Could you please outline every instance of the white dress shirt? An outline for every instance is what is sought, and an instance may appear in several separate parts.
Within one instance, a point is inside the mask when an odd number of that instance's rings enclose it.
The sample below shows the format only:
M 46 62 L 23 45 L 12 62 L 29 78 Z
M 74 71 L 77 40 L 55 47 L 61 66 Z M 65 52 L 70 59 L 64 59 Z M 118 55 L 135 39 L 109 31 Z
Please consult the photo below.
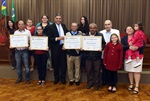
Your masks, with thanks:
M 23 31 L 17 30 L 14 32 L 14 35 L 28 35 L 28 42 L 30 40 L 31 34 L 29 30 L 25 29 Z M 15 48 L 18 50 L 23 50 L 28 48 Z

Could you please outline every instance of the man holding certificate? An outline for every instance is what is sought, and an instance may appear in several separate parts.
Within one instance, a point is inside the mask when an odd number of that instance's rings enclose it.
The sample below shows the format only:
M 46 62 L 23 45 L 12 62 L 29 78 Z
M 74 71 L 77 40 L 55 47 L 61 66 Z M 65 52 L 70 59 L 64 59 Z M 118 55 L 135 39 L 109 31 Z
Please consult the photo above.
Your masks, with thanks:
M 30 81 L 30 75 L 29 60 L 28 47 L 28 43 L 31 36 L 31 35 L 30 31 L 26 30 L 24 26 L 24 23 L 21 19 L 19 22 L 18 20 L 18 25 L 19 29 L 14 32 L 14 37 L 13 35 L 10 39 L 10 48 L 16 48 L 15 52 L 16 66 L 18 77 L 18 81 L 17 79 L 16 83 L 19 83 L 23 81 L 22 70 L 22 60 L 24 65 L 25 71 L 26 84 L 28 84 L 30 83 L 29 79 Z M 25 37 L 23 36 L 27 36 L 27 38 Z
M 105 45 L 106 44 L 102 34 L 97 32 L 97 25 L 95 23 L 91 23 L 89 26 L 90 30 L 89 34 L 88 32 L 87 35 L 90 39 L 90 36 L 92 40 L 93 37 L 101 37 L 101 47 L 102 49 L 97 50 L 93 49 L 94 50 L 89 50 L 85 51 L 86 60 L 87 74 L 87 89 L 90 89 L 93 85 L 94 87 L 94 89 L 97 90 L 99 89 L 100 81 L 100 70 L 101 64 L 100 66 L 101 62 L 100 59 L 102 52 L 103 48 L 104 49 Z M 89 41 L 89 45 L 91 45 L 91 44 L 95 45 L 94 43 L 90 43 Z
M 46 33 L 49 39 L 49 48 L 51 48 L 52 56 L 52 64 L 54 68 L 54 84 L 58 84 L 58 83 L 61 79 L 62 84 L 66 84 L 66 72 L 67 68 L 66 57 L 66 51 L 64 50 L 62 50 L 63 43 L 64 37 L 65 33 L 66 35 L 67 30 L 65 25 L 63 24 L 61 24 L 62 18 L 60 14 L 57 14 L 55 17 L 55 23 L 54 23 L 48 27 L 48 33 Z
M 79 83 L 80 85 L 80 53 L 79 48 L 80 50 L 80 44 L 78 49 L 73 48 L 75 49 L 67 49 L 67 63 L 68 71 L 69 81 L 69 85 L 73 85 L 74 81 L 78 87 Z M 68 37 L 67 36 L 70 36 L 70 40 L 68 42 L 68 43 L 70 42 L 70 45 L 77 43 L 79 43 L 75 40 L 73 43 L 73 41 L 70 41 L 75 39 L 73 39 L 76 35 L 77 36 L 82 35 L 82 32 L 78 31 L 77 32 L 78 26 L 78 24 L 76 23 L 72 23 L 71 26 L 71 31 L 66 33 L 66 38 L 65 39 L 64 41 L 66 41 Z M 75 76 L 74 73 L 74 66 L 75 68 Z M 64 49 L 66 48 L 65 46 L 67 45 L 64 45 Z

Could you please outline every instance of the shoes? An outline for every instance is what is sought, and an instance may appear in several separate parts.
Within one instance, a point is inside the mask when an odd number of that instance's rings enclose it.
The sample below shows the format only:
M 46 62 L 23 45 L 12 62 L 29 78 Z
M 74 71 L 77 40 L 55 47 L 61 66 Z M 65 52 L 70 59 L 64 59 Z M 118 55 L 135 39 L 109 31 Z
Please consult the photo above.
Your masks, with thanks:
M 135 85 L 131 84 L 130 85 L 128 88 L 129 91 L 133 90 L 134 86 Z
M 112 88 L 113 87 L 109 86 L 108 91 L 111 92 L 112 92 Z
M 65 86 L 66 82 L 65 80 L 61 80 L 62 84 L 64 84 Z
M 133 61 L 130 59 L 128 59 L 125 63 L 127 64 Z
M 80 83 L 79 80 L 78 82 L 75 82 L 77 87 L 78 85 L 79 87 Z
M 136 67 L 141 66 L 141 63 L 136 63 L 138 64 L 134 65 L 134 68 L 138 68 Z
M 22 77 L 20 80 L 19 78 L 16 82 L 16 84 L 17 84 L 23 81 Z
M 70 86 L 73 85 L 74 82 L 70 81 L 69 84 Z
M 42 79 L 41 85 L 45 85 L 45 81 L 43 80 Z
M 99 88 L 99 86 L 96 86 L 95 85 L 94 90 L 98 90 Z
M 140 87 L 135 87 L 133 91 L 133 94 L 138 94 L 139 88 Z
M 87 87 L 85 88 L 89 89 L 94 85 L 87 85 Z
M 26 80 L 26 84 L 30 84 L 30 81 L 28 80 Z
M 112 90 L 113 93 L 117 92 L 116 91 L 116 87 L 113 87 Z
M 43 81 L 38 81 L 37 83 L 39 86 L 42 82 Z
M 54 85 L 58 84 L 59 80 L 55 80 L 54 83 Z
M 105 86 L 107 83 L 106 82 L 102 82 L 101 85 L 101 86 Z

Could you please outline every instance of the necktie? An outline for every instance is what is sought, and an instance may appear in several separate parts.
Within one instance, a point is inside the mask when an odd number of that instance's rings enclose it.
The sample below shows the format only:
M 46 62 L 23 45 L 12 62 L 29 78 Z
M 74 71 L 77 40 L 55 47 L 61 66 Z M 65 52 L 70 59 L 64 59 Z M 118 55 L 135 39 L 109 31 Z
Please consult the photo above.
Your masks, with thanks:
M 60 37 L 61 35 L 60 23 L 58 26 L 58 31 Z M 60 41 L 60 45 L 63 43 L 61 39 Z

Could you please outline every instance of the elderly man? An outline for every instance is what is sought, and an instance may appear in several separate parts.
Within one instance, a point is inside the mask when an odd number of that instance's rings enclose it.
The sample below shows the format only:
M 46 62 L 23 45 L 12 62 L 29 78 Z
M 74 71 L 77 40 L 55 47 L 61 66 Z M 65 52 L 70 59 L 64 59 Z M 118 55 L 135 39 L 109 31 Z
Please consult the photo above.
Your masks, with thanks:
M 110 41 L 110 36 L 114 33 L 118 35 L 120 41 L 120 34 L 119 30 L 115 29 L 112 29 L 112 22 L 110 20 L 106 20 L 104 23 L 105 29 L 99 32 L 103 34 L 106 44 Z M 105 74 L 107 74 L 106 71 L 106 70 L 103 64 L 103 53 L 101 58 L 102 62 L 102 84 L 100 85 L 105 86 L 107 83 L 107 75 Z
M 80 51 L 76 49 L 70 49 L 68 50 L 67 51 L 67 63 L 68 71 L 69 81 L 69 85 L 73 85 L 74 81 L 78 87 L 79 83 L 80 85 Z M 77 32 L 78 26 L 78 24 L 76 23 L 72 23 L 71 26 L 71 31 L 67 32 L 66 35 L 67 36 L 73 36 L 82 35 L 82 32 L 78 31 Z M 72 68 L 76 67 L 75 68 L 75 70 Z M 73 72 L 75 71 L 75 73 Z
M 19 83 L 23 81 L 22 70 L 22 60 L 24 64 L 25 71 L 26 77 L 25 75 L 26 80 L 26 84 L 29 84 L 30 82 L 30 75 L 29 60 L 29 54 L 28 47 L 20 47 L 22 48 L 18 47 L 17 47 L 15 51 L 16 66 L 18 77 L 18 81 L 17 79 L 16 83 Z M 19 29 L 14 32 L 14 35 L 28 35 L 28 40 L 30 39 L 31 35 L 30 31 L 29 31 L 25 29 L 25 25 L 23 21 L 21 19 L 19 22 L 18 20 L 18 25 Z M 12 48 L 11 46 L 10 48 Z
M 86 60 L 87 74 L 87 89 L 90 89 L 93 85 L 94 87 L 94 89 L 97 90 L 99 89 L 100 79 L 100 70 L 101 64 L 100 66 L 101 62 L 100 59 L 102 52 L 100 51 L 85 51 Z M 102 38 L 102 49 L 104 49 L 105 45 L 105 41 L 102 34 L 97 32 L 97 25 L 95 23 L 91 23 L 89 26 L 90 32 L 86 34 L 88 35 L 86 36 L 101 36 Z
M 49 47 L 51 48 L 52 56 L 52 62 L 54 69 L 54 84 L 58 84 L 58 83 L 61 79 L 62 84 L 66 84 L 66 72 L 67 68 L 66 55 L 66 50 L 62 50 L 63 43 L 64 37 L 68 31 L 69 30 L 67 30 L 65 25 L 60 22 L 62 22 L 62 18 L 60 14 L 57 14 L 55 17 L 55 23 L 54 23 L 48 27 L 48 31 L 47 35 L 49 38 Z

